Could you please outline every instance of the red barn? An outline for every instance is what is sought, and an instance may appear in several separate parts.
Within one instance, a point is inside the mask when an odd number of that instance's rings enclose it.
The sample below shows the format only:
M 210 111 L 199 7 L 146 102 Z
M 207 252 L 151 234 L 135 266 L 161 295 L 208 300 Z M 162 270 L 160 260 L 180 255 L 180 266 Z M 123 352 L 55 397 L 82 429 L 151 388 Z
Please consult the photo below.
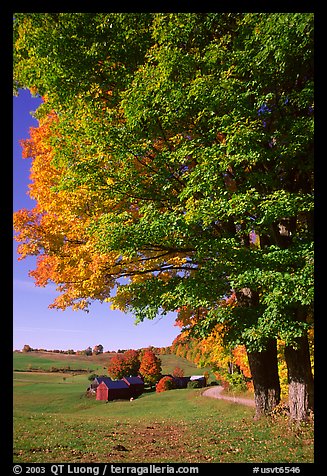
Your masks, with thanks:
M 144 384 L 143 380 L 139 377 L 123 377 L 123 381 L 127 383 L 129 385 L 130 393 L 130 397 L 136 398 L 142 394 L 144 390 Z

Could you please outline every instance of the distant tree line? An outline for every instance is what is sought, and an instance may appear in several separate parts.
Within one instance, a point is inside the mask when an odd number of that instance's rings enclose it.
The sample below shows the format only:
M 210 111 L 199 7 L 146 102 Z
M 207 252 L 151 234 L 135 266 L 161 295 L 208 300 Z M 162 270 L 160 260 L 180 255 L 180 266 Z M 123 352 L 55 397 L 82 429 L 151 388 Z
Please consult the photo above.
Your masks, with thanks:
M 22 352 L 47 352 L 74 355 L 95 355 L 102 354 L 103 352 L 103 345 L 99 344 L 94 346 L 94 348 L 90 347 L 90 346 L 83 350 L 79 350 L 75 351 L 74 349 L 62 350 L 56 349 L 52 350 L 42 349 L 44 348 L 37 349 L 39 348 L 32 348 L 29 344 L 25 344 L 22 350 Z
M 105 353 L 112 353 L 123 354 L 129 350 L 127 349 L 109 350 L 104 353 L 104 348 L 102 344 L 95 345 L 93 348 L 90 346 L 83 350 L 73 350 L 75 349 L 61 350 L 58 349 L 50 350 L 42 348 L 33 348 L 26 343 L 22 349 L 22 352 L 26 353 L 29 352 L 44 352 L 65 354 L 74 355 L 87 355 L 85 356 L 97 355 Z M 145 351 L 146 349 L 150 349 L 156 354 L 160 354 L 162 355 L 171 353 L 171 346 L 163 347 L 156 347 L 150 346 L 146 348 L 137 349 L 137 352 Z M 19 353 L 19 350 L 14 351 Z

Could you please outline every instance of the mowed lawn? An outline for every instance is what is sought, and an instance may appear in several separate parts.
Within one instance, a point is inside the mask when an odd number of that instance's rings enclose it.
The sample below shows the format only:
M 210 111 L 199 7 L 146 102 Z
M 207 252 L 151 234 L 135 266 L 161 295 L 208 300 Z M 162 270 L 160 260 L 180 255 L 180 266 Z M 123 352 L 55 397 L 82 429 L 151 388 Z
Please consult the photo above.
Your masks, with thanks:
M 79 375 L 52 373 L 14 372 L 14 462 L 136 462 L 178 462 L 182 463 L 213 462 L 275 462 L 286 463 L 313 462 L 313 432 L 312 423 L 295 428 L 282 416 L 253 421 L 253 408 L 204 397 L 201 389 L 174 390 L 158 394 L 146 393 L 134 401 L 100 402 L 85 396 L 85 390 L 89 383 L 86 375 Z

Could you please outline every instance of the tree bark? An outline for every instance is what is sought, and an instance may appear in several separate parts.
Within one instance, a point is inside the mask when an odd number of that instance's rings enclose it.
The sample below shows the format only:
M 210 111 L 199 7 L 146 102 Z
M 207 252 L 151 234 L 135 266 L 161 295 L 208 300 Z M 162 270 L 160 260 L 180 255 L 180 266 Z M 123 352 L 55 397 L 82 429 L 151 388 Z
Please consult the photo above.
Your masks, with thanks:
M 253 381 L 256 412 L 255 413 L 255 419 L 259 419 L 261 416 L 269 414 L 280 401 L 280 387 L 278 371 L 277 350 L 277 343 L 275 339 L 272 339 L 267 342 L 266 350 L 259 352 L 247 352 L 248 359 Z
M 304 421 L 308 418 L 309 410 L 314 410 L 314 384 L 310 360 L 310 356 L 307 335 L 306 335 L 296 339 L 296 348 L 289 346 L 285 346 L 285 356 L 288 372 L 289 396 L 289 402 L 290 416 L 292 420 L 300 421 Z

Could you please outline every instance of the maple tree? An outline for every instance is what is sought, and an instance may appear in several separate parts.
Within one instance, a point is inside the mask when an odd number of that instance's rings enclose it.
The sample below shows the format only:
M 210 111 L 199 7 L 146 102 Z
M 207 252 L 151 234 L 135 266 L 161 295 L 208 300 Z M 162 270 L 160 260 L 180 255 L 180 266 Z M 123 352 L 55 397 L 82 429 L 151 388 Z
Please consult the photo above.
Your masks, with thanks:
M 125 376 L 125 362 L 122 354 L 115 354 L 110 361 L 108 368 L 108 373 L 111 378 L 116 379 L 120 379 Z
M 183 377 L 184 375 L 184 370 L 182 369 L 178 366 L 176 366 L 173 371 L 172 373 L 173 377 Z
M 132 376 L 136 376 L 139 374 L 140 366 L 139 352 L 135 350 L 131 349 L 126 351 L 122 354 L 115 354 L 110 361 L 108 368 L 108 374 L 114 379 L 120 379 L 124 377 Z
M 146 349 L 143 353 L 141 357 L 141 362 L 140 366 L 139 371 L 143 378 L 144 382 L 152 386 L 156 384 L 161 374 L 161 361 L 151 349 Z
M 102 354 L 103 352 L 103 348 L 102 344 L 97 344 L 99 345 L 95 345 L 93 349 L 93 354 L 98 355 L 98 354 Z
M 92 356 L 92 349 L 90 346 L 86 348 L 83 352 L 86 356 Z
M 255 390 L 257 415 L 268 412 L 278 403 L 280 392 L 277 363 L 277 339 L 284 340 L 290 392 L 291 418 L 304 419 L 312 402 L 313 389 L 307 333 L 312 326 L 313 274 L 313 14 L 233 14 L 229 13 L 123 14 L 17 13 L 14 20 L 14 48 L 15 88 L 28 87 L 46 98 L 37 115 L 41 123 L 26 145 L 26 154 L 33 157 L 32 173 L 35 186 L 30 191 L 38 202 L 34 210 L 18 212 L 15 217 L 21 256 L 39 254 L 37 269 L 31 273 L 39 285 L 56 282 L 60 294 L 53 305 L 60 308 L 86 308 L 93 299 L 111 301 L 117 308 L 134 313 L 138 321 L 181 308 L 188 309 L 189 319 L 184 328 L 205 338 L 220 325 L 227 348 L 245 344 Z

